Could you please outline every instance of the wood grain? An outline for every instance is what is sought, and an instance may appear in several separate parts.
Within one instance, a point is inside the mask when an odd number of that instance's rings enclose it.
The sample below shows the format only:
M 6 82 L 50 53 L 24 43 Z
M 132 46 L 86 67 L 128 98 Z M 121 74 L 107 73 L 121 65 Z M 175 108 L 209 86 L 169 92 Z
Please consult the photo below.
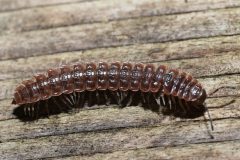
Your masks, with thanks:
M 198 123 L 204 124 L 207 122 L 203 122 L 203 117 L 200 117 L 193 120 L 182 119 L 171 117 L 175 120 L 168 120 L 167 116 L 159 115 L 149 110 L 145 110 L 140 107 L 129 107 L 122 109 L 116 106 L 110 106 L 105 108 L 91 109 L 91 108 L 80 110 L 80 112 L 67 114 L 63 114 L 61 117 L 56 116 L 52 116 L 52 119 L 42 119 L 31 123 L 21 122 L 16 119 L 11 119 L 6 121 L 0 121 L 1 126 L 5 126 L 3 127 L 0 132 L 2 136 L 0 137 L 0 141 L 3 142 L 20 139 L 40 137 L 45 136 L 49 136 L 67 134 L 95 131 L 107 130 L 121 128 L 141 127 L 145 126 L 158 125 L 165 125 L 170 127 L 176 125 L 175 121 L 187 123 L 186 124 L 194 122 L 199 121 Z M 240 102 L 239 98 L 227 98 L 214 98 L 207 101 L 210 111 L 212 119 L 215 120 L 230 118 L 239 118 L 240 116 L 238 107 Z M 9 132 L 9 127 L 13 127 L 15 129 Z M 214 120 L 214 126 L 218 127 L 216 126 Z M 47 125 L 47 128 L 43 127 Z M 221 105 L 226 105 L 222 107 Z
M 80 2 L 85 1 L 83 0 L 49 0 L 45 1 L 39 0 L 20 0 L 22 1 L 14 0 L 0 0 L 1 8 L 0 7 L 0 12 L 14 11 L 17 10 L 26 9 L 30 8 L 39 7 L 55 5 L 64 4 Z
M 0 0 L 0 104 L 0 159 L 84 159 L 204 159 L 240 159 L 239 149 L 240 145 L 240 73 L 240 27 L 239 8 L 240 2 L 236 0 L 168 0 L 124 0 L 120 1 L 114 0 L 62 0 L 58 1 L 54 0 L 45 1 L 35 0 Z M 61 64 L 72 64 L 78 61 L 83 62 L 91 61 L 96 62 L 101 61 L 123 61 L 151 63 L 157 66 L 162 64 L 181 69 L 191 74 L 201 82 L 209 95 L 206 101 L 214 126 L 214 131 L 211 131 L 208 115 L 193 119 L 186 119 L 164 116 L 138 106 L 132 106 L 121 109 L 117 106 L 101 106 L 87 107 L 67 114 L 65 113 L 32 122 L 21 122 L 11 113 L 16 106 L 11 104 L 13 90 L 22 80 L 31 78 L 33 74 L 46 72 L 48 68 L 57 67 Z
M 171 0 L 167 1 L 163 0 L 153 0 L 150 2 L 147 0 L 137 0 L 127 1 L 111 0 L 107 0 L 84 2 L 84 3 L 80 0 L 67 0 L 55 1 L 57 0 L 43 1 L 38 0 L 34 1 L 30 1 L 33 3 L 29 3 L 22 1 L 17 3 L 9 1 L 4 2 L 7 4 L 1 8 L 7 10 L 30 7 L 39 6 L 36 8 L 30 8 L 26 10 L 19 11 L 13 12 L 9 12 L 0 15 L 1 31 L 5 33 L 8 32 L 18 32 L 41 29 L 51 28 L 75 25 L 90 23 L 102 22 L 106 22 L 114 20 L 130 19 L 140 17 L 146 17 L 163 15 L 174 14 L 179 14 L 191 12 L 196 12 L 208 10 L 212 10 L 224 8 L 234 8 L 240 6 L 240 2 L 237 0 L 226 1 L 212 0 L 198 0 L 185 2 L 184 0 Z M 63 4 L 61 5 L 53 5 L 55 4 Z M 25 19 L 21 19 L 22 16 Z
M 37 138 L 25 139 L 14 141 L 4 142 L 5 146 L 0 146 L 1 158 L 16 158 L 16 154 L 20 158 L 27 158 L 25 159 L 50 157 L 69 156 L 78 154 L 83 155 L 91 155 L 97 153 L 107 153 L 122 150 L 137 149 L 142 148 L 163 147 L 200 143 L 226 141 L 232 141 L 240 138 L 239 135 L 240 128 L 239 127 L 239 119 L 231 119 L 221 120 L 214 121 L 215 128 L 218 128 L 214 132 L 214 139 L 211 139 L 205 123 L 196 122 L 174 123 L 171 125 L 163 125 L 143 127 L 139 128 L 115 129 L 101 131 L 77 133 L 55 136 Z M 30 151 L 33 154 L 23 154 Z M 46 151 L 46 146 L 52 146 L 47 149 Z M 15 147 L 21 145 L 21 147 L 17 148 Z M 39 150 L 44 151 L 46 152 L 39 152 Z M 227 126 L 228 130 L 225 130 Z
M 177 159 L 181 160 L 192 159 L 219 159 L 217 158 L 224 159 L 235 160 L 240 158 L 238 152 L 239 145 L 239 141 L 231 141 L 227 142 L 205 143 L 186 145 L 175 146 L 169 147 L 160 147 L 145 149 L 138 149 L 130 150 L 118 151 L 113 153 L 103 154 L 102 153 L 96 154 L 92 156 L 76 156 L 64 158 L 59 158 L 61 159 L 72 160 L 76 160 L 80 158 L 83 160 L 109 159 L 117 160 L 119 159 L 123 160 L 132 159 L 137 159 L 141 160 L 148 159 Z M 211 157 L 208 155 L 212 155 Z
M 63 27 L 51 29 L 34 31 L 17 34 L 1 36 L 0 41 L 1 48 L 0 49 L 0 55 L 2 60 L 7 59 L 42 55 L 46 55 L 63 52 L 82 50 L 106 47 L 113 47 L 135 44 L 164 42 L 207 37 L 239 34 L 240 30 L 239 24 L 240 20 L 239 16 L 240 12 L 238 9 L 224 9 L 226 10 L 221 10 L 205 12 L 191 13 L 186 14 L 148 17 L 118 21 L 112 21 L 108 23 L 100 23 L 88 24 L 77 26 Z
M 36 57 L 29 57 L 3 61 L 0 62 L 0 67 L 3 68 L 0 72 L 1 76 L 0 79 L 3 80 L 5 79 L 22 78 L 30 77 L 34 73 L 46 71 L 49 67 L 55 67 L 59 66 L 61 62 L 67 64 L 69 64 L 80 61 L 97 61 L 101 60 L 110 61 L 118 60 L 122 61 L 143 62 L 148 62 L 163 63 L 177 68 L 181 67 L 185 69 L 189 69 L 189 67 L 199 61 L 200 65 L 205 68 L 200 69 L 194 67 L 190 73 L 197 77 L 201 75 L 205 76 L 209 69 L 218 69 L 219 67 L 223 68 L 219 74 L 230 73 L 239 73 L 239 59 L 238 55 L 240 50 L 240 36 L 229 36 L 225 37 L 203 38 L 198 39 L 163 43 L 136 44 L 128 46 L 117 47 L 101 48 L 91 50 L 67 52 L 47 55 L 40 55 Z M 194 74 L 198 70 L 203 72 L 200 74 Z M 218 74 L 214 71 L 208 74 L 215 75 Z M 206 60 L 211 61 L 211 63 L 205 63 Z M 12 66 L 12 63 L 15 63 L 17 67 Z M 19 71 L 25 71 L 24 75 Z M 212 65 L 217 65 L 214 67 L 210 67 Z M 224 59 L 225 63 L 221 63 Z M 188 65 L 185 68 L 184 65 Z M 231 65 L 231 67 L 227 66 Z

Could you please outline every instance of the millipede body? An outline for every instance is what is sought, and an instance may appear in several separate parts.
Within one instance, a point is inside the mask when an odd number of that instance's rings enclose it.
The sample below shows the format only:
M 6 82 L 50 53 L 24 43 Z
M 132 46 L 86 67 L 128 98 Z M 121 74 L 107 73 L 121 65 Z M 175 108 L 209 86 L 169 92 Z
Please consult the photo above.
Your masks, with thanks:
M 193 112 L 198 113 L 201 115 L 207 110 L 204 104 L 206 97 L 206 92 L 198 81 L 188 74 L 184 72 L 161 65 L 157 67 L 152 64 L 132 63 L 122 63 L 118 62 L 108 63 L 104 62 L 94 63 L 91 62 L 83 64 L 65 65 L 58 68 L 49 69 L 46 74 L 36 74 L 32 79 L 23 81 L 15 90 L 14 95 L 13 104 L 17 104 L 23 106 L 24 114 L 25 117 L 35 117 L 39 116 L 41 112 L 49 114 L 53 111 L 50 110 L 63 110 L 61 103 L 69 108 L 76 107 L 92 106 L 96 104 L 117 104 L 122 107 L 133 105 L 141 105 L 158 112 L 161 110 L 162 112 L 182 117 L 191 117 Z

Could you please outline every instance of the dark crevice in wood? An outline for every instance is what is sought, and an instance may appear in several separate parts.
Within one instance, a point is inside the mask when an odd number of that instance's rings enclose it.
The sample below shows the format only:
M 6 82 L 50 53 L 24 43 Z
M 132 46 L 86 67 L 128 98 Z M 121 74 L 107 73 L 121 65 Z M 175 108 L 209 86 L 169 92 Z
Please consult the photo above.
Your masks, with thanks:
M 240 72 L 237 72 L 233 73 L 228 73 L 220 74 L 210 75 L 200 76 L 196 76 L 196 78 L 204 79 L 209 78 L 217 78 L 225 76 L 239 75 L 240 75 Z M 229 88 L 232 88 L 230 85 Z
M 240 95 L 224 95 L 220 96 L 208 96 L 208 99 L 223 98 L 229 98 L 227 97 L 232 98 L 239 98 L 240 96 Z

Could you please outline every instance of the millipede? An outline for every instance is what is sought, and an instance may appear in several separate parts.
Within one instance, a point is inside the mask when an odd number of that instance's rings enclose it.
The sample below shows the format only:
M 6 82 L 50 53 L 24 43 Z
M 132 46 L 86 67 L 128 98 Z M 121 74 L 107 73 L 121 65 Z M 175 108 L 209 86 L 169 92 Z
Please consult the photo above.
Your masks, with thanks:
M 48 69 L 46 74 L 35 74 L 32 79 L 22 81 L 15 89 L 12 104 L 20 105 L 23 112 L 22 117 L 27 118 L 38 118 L 42 115 L 48 115 L 54 112 L 68 111 L 73 108 L 82 108 L 85 106 L 117 104 L 121 107 L 132 106 L 137 106 L 139 105 L 157 112 L 161 112 L 164 114 L 187 118 L 194 118 L 198 116 L 203 116 L 206 110 L 211 121 L 211 126 L 213 131 L 212 121 L 205 103 L 207 96 L 206 91 L 198 81 L 189 74 L 185 72 L 162 65 L 157 66 L 150 64 L 123 62 L 114 62 L 110 63 L 102 62 L 96 63 L 90 62 L 88 63 L 78 63 L 70 65 L 63 65 L 59 67 Z M 19 109 L 15 109 L 14 114 L 17 114 Z

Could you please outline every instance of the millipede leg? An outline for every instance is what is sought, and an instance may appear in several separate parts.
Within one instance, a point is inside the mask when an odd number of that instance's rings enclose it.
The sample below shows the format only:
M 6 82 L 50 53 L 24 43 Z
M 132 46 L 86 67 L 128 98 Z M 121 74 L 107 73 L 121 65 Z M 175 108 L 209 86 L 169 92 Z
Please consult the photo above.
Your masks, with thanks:
M 156 101 L 156 102 L 160 108 L 161 103 L 160 105 L 160 98 L 159 100 L 160 96 L 160 92 L 157 92 L 153 94 L 153 96 Z
M 181 101 L 184 101 L 185 106 L 187 111 L 190 111 L 192 106 L 190 106 L 190 105 L 187 101 L 183 100 Z
M 175 109 L 173 109 L 173 104 L 171 98 L 171 96 L 167 96 L 168 100 L 169 107 L 171 111 Z
M 142 98 L 144 107 L 149 109 L 150 107 L 150 93 L 146 92 L 142 92 L 144 93 L 141 93 Z
M 32 108 L 32 104 L 29 104 L 28 109 L 28 114 L 30 119 L 32 116 L 32 112 L 33 112 Z
M 96 91 L 96 95 L 97 105 L 101 104 L 100 103 L 100 95 L 98 91 Z
M 120 104 L 118 105 L 121 105 L 122 101 L 124 98 L 124 93 L 126 92 L 122 91 L 120 93 Z
M 77 104 L 77 97 L 76 92 L 74 92 L 72 93 L 74 102 L 74 108 L 76 108 Z
M 45 106 L 47 113 L 48 118 L 50 114 L 48 106 L 48 100 L 46 100 L 45 105 Z
M 177 103 L 176 104 L 175 97 L 174 96 L 170 96 L 171 102 L 171 108 L 175 111 L 176 111 L 176 107 Z
M 131 105 L 133 100 L 133 96 L 135 95 L 135 92 L 134 92 L 130 95 L 128 103 L 127 102 L 126 106 L 130 106 Z
M 37 119 L 39 115 L 39 108 L 40 102 L 41 101 L 37 102 L 36 107 L 36 114 L 35 118 Z
M 183 101 L 179 98 L 178 97 L 178 102 L 182 112 L 180 112 L 181 114 L 186 115 L 187 113 L 186 107 L 184 106 Z
M 159 107 L 160 107 L 157 102 L 156 95 L 157 94 L 154 93 L 150 94 L 150 103 L 151 101 L 150 105 L 150 109 L 155 112 L 158 112 L 159 111 Z
M 88 106 L 90 107 L 94 105 L 94 97 L 93 99 L 94 95 L 94 94 L 91 90 L 88 94 Z
M 34 105 L 32 104 L 30 104 L 30 117 L 33 118 L 34 116 Z
M 150 107 L 150 94 L 148 93 L 146 93 L 146 99 L 147 107 Z
M 23 109 L 25 117 L 26 115 L 27 117 L 27 108 L 28 104 L 26 104 Z
M 142 103 L 144 106 L 146 104 L 146 100 L 144 95 L 141 91 L 141 95 Z
M 81 93 L 80 92 L 76 92 L 76 106 L 75 104 L 76 108 L 78 108 L 80 104 L 79 105 L 80 101 Z
M 138 106 L 139 104 L 143 106 L 142 101 L 141 94 L 140 93 L 142 92 L 138 91 L 136 92 L 129 92 L 132 94 L 130 94 L 132 97 L 132 101 L 130 105 L 134 106 Z
M 62 95 L 62 98 L 60 98 L 61 102 L 67 106 L 69 110 L 70 109 L 73 108 L 71 106 L 71 102 L 69 102 L 68 97 L 67 99 L 66 95 Z
M 83 108 L 85 103 L 85 95 L 86 93 L 85 92 L 81 92 L 80 95 L 79 100 L 80 98 L 80 103 L 79 104 L 80 108 Z
M 128 91 L 123 91 L 125 92 L 121 92 L 121 99 L 120 106 L 122 107 L 126 107 L 128 102 L 129 102 L 130 96 L 130 92 Z
M 172 110 L 171 110 L 169 102 L 169 96 L 168 95 L 164 95 L 163 97 L 165 104 L 165 109 L 163 111 L 168 114 L 171 113 Z
M 164 95 L 162 95 L 161 98 L 161 103 L 164 105 L 162 106 L 166 106 L 166 102 L 164 98 Z
M 112 102 L 110 103 L 117 104 L 115 103 L 119 104 L 118 101 L 119 103 L 119 98 L 116 92 L 110 91 L 109 90 L 110 97 L 111 95 Z
M 103 91 L 101 91 L 101 98 L 102 96 L 101 100 L 102 98 L 102 103 L 100 104 L 109 105 L 107 103 L 109 102 L 106 92 L 108 91 L 105 90 Z
M 126 104 L 126 103 L 130 97 L 130 91 L 125 91 L 121 92 L 121 100 L 120 105 Z
M 76 92 L 73 91 L 71 94 L 72 95 L 73 103 L 73 108 L 76 108 L 77 104 L 77 97 Z
M 118 106 L 119 105 L 121 104 L 121 96 L 120 91 L 117 91 L 116 93 Z
M 53 99 L 53 103 L 56 104 L 56 105 L 60 111 L 61 112 L 62 112 L 62 108 L 56 100 L 54 96 L 52 99 Z
M 166 105 L 170 110 L 169 97 L 168 95 L 164 95 L 165 106 Z
M 67 94 L 67 98 L 71 105 L 74 106 L 75 104 L 75 103 L 74 99 L 73 94 Z
M 162 112 L 165 105 L 164 100 L 162 95 L 160 95 L 159 100 L 159 111 Z
M 36 103 L 35 102 L 32 106 L 33 113 L 32 118 L 36 117 L 36 105 L 35 107 Z
M 31 106 L 32 105 L 28 104 L 27 111 L 29 117 L 31 117 Z
M 107 105 L 107 107 L 110 103 L 109 97 L 108 96 L 106 92 L 108 91 L 104 91 L 103 94 L 103 96 L 105 100 L 105 105 Z

